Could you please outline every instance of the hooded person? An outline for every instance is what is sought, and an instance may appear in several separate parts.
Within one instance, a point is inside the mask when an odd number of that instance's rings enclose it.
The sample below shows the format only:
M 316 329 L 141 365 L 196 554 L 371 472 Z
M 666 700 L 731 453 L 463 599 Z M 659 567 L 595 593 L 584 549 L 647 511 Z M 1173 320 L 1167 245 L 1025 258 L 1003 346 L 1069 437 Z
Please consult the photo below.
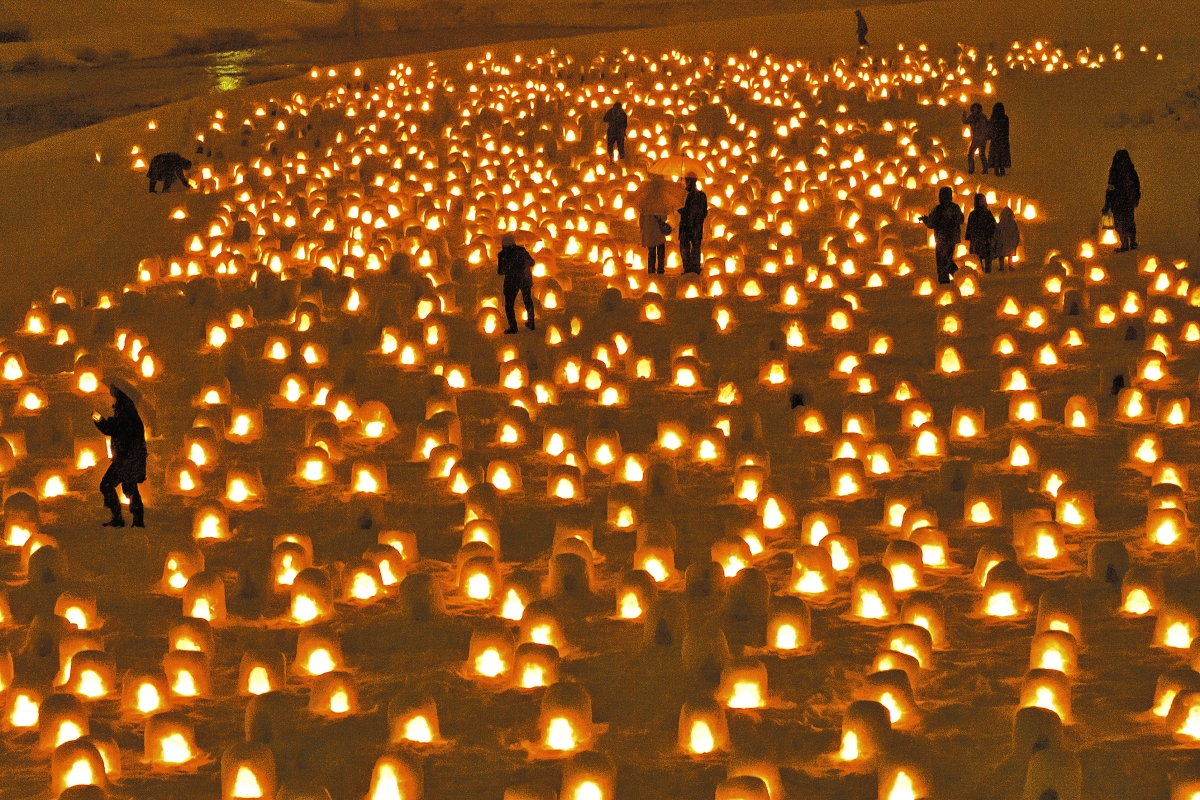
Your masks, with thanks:
M 953 274 L 957 269 L 954 259 L 955 248 L 961 239 L 961 230 L 964 220 L 963 213 L 953 199 L 953 190 L 945 185 L 939 192 L 939 204 L 932 209 L 929 214 L 920 217 L 919 221 L 934 231 L 937 272 L 939 283 L 945 284 L 950 282 Z
M 856 9 L 855 12 L 857 26 L 856 31 L 858 39 L 858 43 L 860 47 L 865 47 L 869 46 L 867 39 L 868 29 L 868 25 L 860 9 Z
M 1116 252 L 1124 252 L 1138 249 L 1135 210 L 1141 199 L 1140 179 L 1129 154 L 1128 150 L 1122 149 L 1115 153 L 1109 172 L 1104 206 L 1102 213 L 1112 213 L 1114 227 L 1120 239 L 1120 245 Z
M 124 527 L 125 523 L 116 489 L 118 484 L 129 501 L 133 527 L 144 527 L 144 510 L 138 484 L 145 482 L 147 454 L 144 425 L 134 401 L 126 391 L 132 391 L 131 387 L 123 388 L 114 382 L 108 387 L 113 400 L 113 415 L 107 418 L 94 414 L 94 425 L 111 440 L 112 461 L 101 481 L 100 488 L 105 506 L 112 514 L 110 521 L 103 524 L 107 527 Z
M 1021 241 L 1020 231 L 1013 210 L 1006 206 L 1001 209 L 1000 216 L 993 239 L 993 254 L 999 261 L 998 270 L 1003 271 L 1005 267 L 1011 268 L 1012 259 Z
M 535 330 L 535 315 L 532 295 L 533 281 L 532 268 L 536 262 L 525 247 L 517 245 L 513 234 L 503 234 L 501 241 L 502 246 L 498 256 L 498 274 L 503 276 L 503 291 L 508 327 L 505 333 L 512 334 L 518 331 L 515 303 L 517 294 L 521 293 L 527 316 L 526 327 L 531 330 Z
M 967 220 L 965 238 L 970 244 L 970 252 L 978 256 L 983 263 L 985 273 L 990 273 L 994 256 L 994 241 L 997 225 L 996 219 L 987 205 L 986 195 L 976 192 L 974 199 L 974 207 Z
M 1004 176 L 1006 170 L 1011 168 L 1011 155 L 1009 138 L 1010 134 L 1010 122 L 1005 110 L 1004 104 L 999 102 L 994 105 L 988 125 L 988 138 L 987 167 L 991 168 L 997 176 Z

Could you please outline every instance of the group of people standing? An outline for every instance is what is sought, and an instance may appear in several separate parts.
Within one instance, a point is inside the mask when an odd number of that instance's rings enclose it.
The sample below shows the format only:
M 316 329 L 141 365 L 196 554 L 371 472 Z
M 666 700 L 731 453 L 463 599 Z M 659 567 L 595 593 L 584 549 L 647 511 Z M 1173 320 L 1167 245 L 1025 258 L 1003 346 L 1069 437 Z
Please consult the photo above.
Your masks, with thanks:
M 1009 138 L 1009 121 L 1003 103 L 998 102 L 994 104 L 990 118 L 984 113 L 982 103 L 973 103 L 969 113 L 963 113 L 963 123 L 970 130 L 968 153 L 968 173 L 972 175 L 975 171 L 975 155 L 979 156 L 983 174 L 987 174 L 992 169 L 998 177 L 1003 177 L 1011 166 L 1011 154 Z
M 667 219 L 669 213 L 667 183 L 662 179 L 656 177 L 647 189 L 640 205 L 639 226 L 643 245 L 647 250 L 647 269 L 650 274 L 664 274 L 666 258 L 666 237 L 672 233 L 672 228 Z M 685 179 L 686 194 L 682 207 L 677 209 L 679 217 L 678 240 L 683 273 L 701 273 L 701 250 L 704 222 L 708 212 L 708 197 L 699 187 L 696 174 L 688 174 Z
M 966 240 L 970 246 L 970 252 L 978 257 L 983 264 L 985 273 L 991 273 L 993 261 L 1000 260 L 999 269 L 1009 268 L 1021 240 L 1020 233 L 1013 210 L 1006 206 L 1001 211 L 999 221 L 993 214 L 983 193 L 975 193 L 974 207 L 966 221 Z M 939 204 L 919 220 L 934 232 L 936 266 L 939 283 L 950 283 L 958 268 L 954 258 L 956 248 L 962 240 L 963 213 L 955 201 L 952 187 L 942 187 L 939 193 Z

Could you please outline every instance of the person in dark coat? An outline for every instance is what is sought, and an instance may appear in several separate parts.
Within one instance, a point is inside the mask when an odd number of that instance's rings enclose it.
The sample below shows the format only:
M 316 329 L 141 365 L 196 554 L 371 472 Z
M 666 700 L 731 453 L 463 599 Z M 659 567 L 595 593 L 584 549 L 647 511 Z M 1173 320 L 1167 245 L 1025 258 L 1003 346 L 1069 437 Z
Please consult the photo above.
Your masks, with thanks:
M 974 207 L 967 220 L 965 238 L 970 244 L 970 252 L 978 256 L 983 263 L 985 273 L 991 272 L 994 255 L 993 241 L 997 226 L 997 221 L 988 207 L 985 195 L 977 192 L 974 199 Z
M 983 112 L 983 106 L 979 103 L 973 103 L 970 109 L 970 114 L 963 113 L 963 124 L 970 128 L 970 140 L 968 152 L 968 173 L 972 175 L 975 171 L 975 154 L 979 155 L 984 174 L 988 174 L 988 163 L 985 152 L 988 138 L 989 124 L 988 118 Z
M 958 268 L 954 261 L 955 249 L 961 238 L 961 229 L 964 219 L 963 213 L 953 199 L 953 190 L 949 187 L 942 187 L 939 193 L 939 204 L 933 208 L 929 214 L 920 217 L 919 221 L 934 231 L 936 264 L 939 283 L 944 284 L 950 283 L 952 275 Z
M 608 126 L 606 136 L 607 151 L 613 160 L 625 160 L 625 143 L 628 124 L 628 116 L 624 110 L 621 102 L 617 101 L 604 115 L 603 120 Z
M 1012 260 L 1022 240 L 1013 209 L 1006 206 L 1001 209 L 1000 216 L 992 242 L 994 258 L 999 258 L 998 271 L 1004 271 L 1005 267 L 1012 268 Z
M 1010 123 L 1003 104 L 998 102 L 993 107 L 991 117 L 988 123 L 988 160 L 986 166 L 991 168 L 997 176 L 1003 177 L 1006 170 L 1011 168 L 1011 159 L 1009 139 L 1009 131 Z
M 860 47 L 867 47 L 868 43 L 867 39 L 868 27 L 861 10 L 856 9 L 855 14 L 857 21 L 857 31 L 858 43 Z
M 147 454 L 144 425 L 134 402 L 124 391 L 114 384 L 110 384 L 110 394 L 113 399 L 113 416 L 104 418 L 98 414 L 94 414 L 94 425 L 105 435 L 111 438 L 112 461 L 101 480 L 100 487 L 105 507 L 111 511 L 111 520 L 103 524 L 107 527 L 124 527 L 125 523 L 116 489 L 118 484 L 129 501 L 133 527 L 144 527 L 144 509 L 138 485 L 146 480 L 146 468 Z
M 1120 245 L 1115 252 L 1124 252 L 1138 249 L 1136 225 L 1134 212 L 1141 199 L 1140 179 L 1127 150 L 1123 149 L 1115 153 L 1110 169 L 1104 207 L 1102 213 L 1112 213 L 1114 227 L 1120 239 Z
M 704 221 L 708 212 L 707 195 L 698 186 L 698 177 L 690 173 L 686 178 L 687 194 L 684 206 L 679 209 L 680 218 L 678 235 L 683 272 L 699 274 L 701 270 L 701 248 L 703 237 Z
M 163 182 L 163 193 L 169 191 L 176 180 L 180 181 L 185 188 L 190 188 L 190 182 L 185 173 L 192 167 L 192 162 L 177 153 L 169 152 L 155 155 L 151 160 L 148 171 L 149 187 L 150 193 L 156 193 L 156 183 Z
M 530 331 L 535 329 L 534 303 L 532 296 L 533 279 L 532 268 L 535 262 L 529 252 L 522 246 L 517 245 L 512 234 L 505 234 L 502 238 L 502 247 L 498 255 L 498 274 L 504 277 L 503 292 L 508 323 L 507 334 L 517 333 L 518 329 L 515 305 L 517 294 L 521 293 L 527 316 L 526 326 Z

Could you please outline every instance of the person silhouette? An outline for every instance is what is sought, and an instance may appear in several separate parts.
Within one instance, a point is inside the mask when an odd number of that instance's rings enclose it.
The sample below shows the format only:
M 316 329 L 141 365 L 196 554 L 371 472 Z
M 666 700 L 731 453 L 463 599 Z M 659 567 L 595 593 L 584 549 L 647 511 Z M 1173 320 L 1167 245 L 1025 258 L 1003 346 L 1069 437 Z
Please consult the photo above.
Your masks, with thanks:
M 701 270 L 701 248 L 703 237 L 704 222 L 708 212 L 707 195 L 698 188 L 698 177 L 693 173 L 689 173 L 685 180 L 687 194 L 684 206 L 679 209 L 679 236 L 680 254 L 684 272 L 699 274 Z
M 857 21 L 857 31 L 858 43 L 860 47 L 865 47 L 869 46 L 866 38 L 868 31 L 867 23 L 860 9 L 856 9 L 855 14 Z
M 986 167 L 990 167 L 998 177 L 1005 177 L 1005 171 L 1011 168 L 1011 157 L 1009 139 L 1009 133 L 1010 123 L 1003 103 L 998 102 L 994 105 L 988 125 L 988 142 L 987 161 L 984 172 L 988 172 Z
M 965 238 L 970 244 L 970 252 L 978 256 L 984 265 L 984 272 L 990 274 L 994 255 L 994 247 L 993 242 L 997 227 L 997 222 L 987 204 L 986 196 L 981 193 L 976 193 L 974 199 L 974 207 L 967 220 Z
M 997 270 L 1002 272 L 1007 267 L 1012 269 L 1012 260 L 1021 241 L 1020 231 L 1012 208 L 1006 206 L 1001 209 L 1000 216 L 992 242 L 994 258 L 999 259 Z
M 989 122 L 980 103 L 974 103 L 970 108 L 970 114 L 963 113 L 963 124 L 970 128 L 970 139 L 968 151 L 968 173 L 972 175 L 975 171 L 975 156 L 978 152 L 984 174 L 988 173 L 989 169 L 985 151 L 988 139 Z
M 112 462 L 103 476 L 99 487 L 104 500 L 104 505 L 111 513 L 111 519 L 103 525 L 109 527 L 125 527 L 125 522 L 115 488 L 119 485 L 129 502 L 133 527 L 144 527 L 144 509 L 138 485 L 146 481 L 146 467 L 147 453 L 144 425 L 133 399 L 114 383 L 108 386 L 113 400 L 113 416 L 105 418 L 98 413 L 93 416 L 94 425 L 105 435 L 111 439 Z
M 1115 252 L 1124 252 L 1138 249 L 1135 210 L 1141 199 L 1140 179 L 1127 149 L 1120 149 L 1114 156 L 1109 172 L 1104 207 L 1101 213 L 1112 213 L 1114 227 L 1120 239 L 1120 245 Z
M 934 231 L 936 267 L 939 283 L 944 284 L 950 283 L 953 274 L 958 269 L 954 259 L 955 249 L 961 238 L 961 229 L 964 219 L 963 213 L 953 199 L 953 190 L 945 185 L 939 191 L 939 204 L 932 209 L 929 214 L 920 217 L 918 221 Z
M 602 120 L 607 124 L 606 141 L 606 148 L 611 160 L 625 160 L 625 143 L 628 124 L 628 115 L 624 110 L 621 102 L 617 100 L 605 114 Z
M 517 294 L 521 293 L 527 316 L 526 326 L 530 331 L 535 329 L 534 303 L 532 296 L 533 279 L 532 268 L 535 262 L 526 248 L 516 244 L 513 234 L 503 234 L 501 241 L 502 247 L 498 255 L 498 274 L 503 276 L 503 293 L 508 324 L 505 334 L 513 334 L 518 332 L 515 304 Z

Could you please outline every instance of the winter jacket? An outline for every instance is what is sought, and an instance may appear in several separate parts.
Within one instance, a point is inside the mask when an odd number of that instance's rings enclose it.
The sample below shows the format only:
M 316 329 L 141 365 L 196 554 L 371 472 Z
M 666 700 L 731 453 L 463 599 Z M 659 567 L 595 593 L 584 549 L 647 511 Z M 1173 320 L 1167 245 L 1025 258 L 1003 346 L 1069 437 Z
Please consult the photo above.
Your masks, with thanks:
M 1015 253 L 1021 241 L 1020 232 L 1014 215 L 1002 212 L 1000 220 L 996 227 L 992 242 L 994 256 L 999 258 L 1010 257 Z
M 1140 179 L 1136 170 L 1131 165 L 1123 169 L 1115 167 L 1110 170 L 1106 195 L 1106 207 L 1116 213 L 1130 213 L 1139 205 L 1141 196 L 1140 185 Z
M 680 219 L 679 225 L 680 231 L 680 237 L 689 239 L 702 238 L 704 221 L 708 212 L 707 195 L 702 191 L 697 189 L 689 191 L 683 208 L 679 209 Z
M 965 237 L 970 244 L 970 252 L 985 258 L 992 258 L 992 244 L 997 226 L 996 220 L 989 208 L 977 208 L 971 211 L 967 221 Z
M 1007 115 L 1001 116 L 994 115 L 989 122 L 989 130 L 988 134 L 990 143 L 988 153 L 988 162 L 990 167 L 994 169 L 1011 169 L 1011 158 L 1009 138 L 1009 119 Z
M 519 289 L 532 286 L 533 282 L 532 269 L 534 260 L 525 247 L 519 245 L 503 246 L 498 255 L 498 274 L 504 276 L 504 287 L 506 291 Z
M 963 213 L 957 204 L 951 203 L 946 205 L 936 205 L 924 219 L 924 225 L 933 230 L 937 242 L 943 244 L 957 244 L 961 239 L 961 229 L 964 219 Z
M 628 124 L 628 114 L 621 108 L 612 107 L 604 114 L 603 121 L 608 125 L 607 136 L 610 138 L 620 138 L 624 136 L 626 132 Z
M 988 139 L 989 123 L 988 117 L 981 111 L 971 113 L 969 116 L 964 115 L 963 121 L 965 125 L 970 126 L 971 138 L 972 144 L 982 145 Z
M 665 243 L 665 237 L 661 229 L 660 223 L 665 220 L 661 217 L 653 214 L 642 213 L 639 216 L 639 225 L 641 236 L 641 240 L 643 247 L 649 249 Z
M 110 438 L 113 457 L 112 466 L 124 480 L 140 483 L 145 481 L 147 451 L 144 426 L 133 400 L 119 390 L 115 390 L 114 412 L 113 416 L 96 420 L 95 425 L 102 433 Z

